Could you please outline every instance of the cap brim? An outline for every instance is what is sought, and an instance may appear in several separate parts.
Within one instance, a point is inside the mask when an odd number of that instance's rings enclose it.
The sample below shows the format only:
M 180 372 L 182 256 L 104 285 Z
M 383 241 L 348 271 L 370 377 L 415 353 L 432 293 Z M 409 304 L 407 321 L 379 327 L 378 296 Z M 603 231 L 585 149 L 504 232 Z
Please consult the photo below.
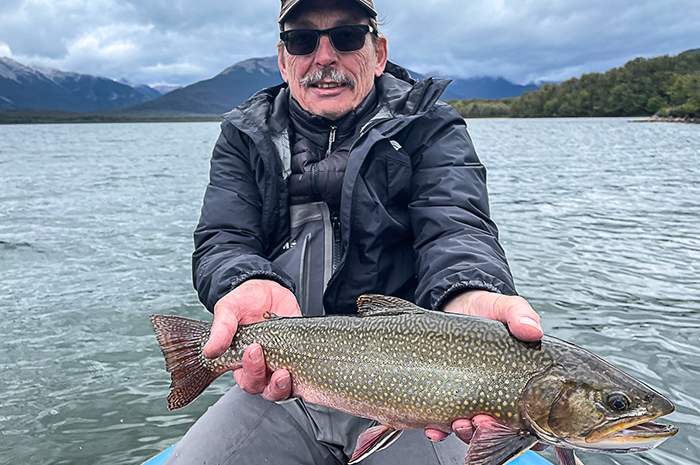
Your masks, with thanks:
M 294 8 L 300 4 L 304 0 L 293 0 L 288 2 L 281 8 L 278 22 L 281 24 Z M 377 17 L 377 13 L 374 9 L 372 2 L 367 0 L 356 0 L 357 4 L 362 7 L 369 12 L 372 17 Z

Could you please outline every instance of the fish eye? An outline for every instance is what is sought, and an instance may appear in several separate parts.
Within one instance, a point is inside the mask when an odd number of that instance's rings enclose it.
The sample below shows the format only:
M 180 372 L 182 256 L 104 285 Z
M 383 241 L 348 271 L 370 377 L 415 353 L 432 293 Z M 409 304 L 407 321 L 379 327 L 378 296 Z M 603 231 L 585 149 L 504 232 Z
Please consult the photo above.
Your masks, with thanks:
M 621 411 L 625 410 L 629 408 L 631 402 L 628 396 L 623 393 L 619 392 L 613 392 L 608 395 L 607 402 L 610 408 L 617 411 Z

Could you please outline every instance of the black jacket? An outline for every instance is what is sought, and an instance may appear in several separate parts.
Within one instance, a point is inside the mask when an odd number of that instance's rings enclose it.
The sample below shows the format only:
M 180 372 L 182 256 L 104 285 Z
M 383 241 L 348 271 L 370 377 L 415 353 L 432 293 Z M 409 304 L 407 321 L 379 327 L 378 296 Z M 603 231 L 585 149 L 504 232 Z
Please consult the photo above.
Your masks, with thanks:
M 342 254 L 339 267 L 329 283 L 323 301 L 328 313 L 354 313 L 356 297 L 366 292 L 398 296 L 430 308 L 439 308 L 453 293 L 467 289 L 484 289 L 514 296 L 513 282 L 495 225 L 489 216 L 485 169 L 477 158 L 463 119 L 447 104 L 437 101 L 449 82 L 431 79 L 416 82 L 401 68 L 389 63 L 384 74 L 375 81 L 379 99 L 378 111 L 362 128 L 351 150 L 343 182 L 340 211 Z M 271 262 L 288 239 L 289 225 L 287 177 L 289 173 L 288 92 L 286 84 L 262 90 L 225 116 L 211 161 L 210 182 L 206 190 L 200 221 L 194 234 L 193 279 L 201 300 L 211 312 L 220 298 L 248 278 L 268 278 L 293 290 L 295 283 Z

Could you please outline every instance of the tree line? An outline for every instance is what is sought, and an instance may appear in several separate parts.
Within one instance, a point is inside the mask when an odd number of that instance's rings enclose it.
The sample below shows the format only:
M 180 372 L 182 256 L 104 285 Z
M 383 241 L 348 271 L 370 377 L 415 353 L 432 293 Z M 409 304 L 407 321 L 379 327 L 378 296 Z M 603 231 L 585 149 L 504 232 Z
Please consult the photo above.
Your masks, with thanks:
M 622 66 L 603 73 L 591 73 L 570 79 L 560 84 L 545 84 L 537 90 L 525 93 L 520 97 L 492 100 L 469 99 L 447 101 L 464 117 L 620 117 L 656 115 L 662 117 L 700 118 L 700 48 L 684 52 L 676 56 L 664 56 L 652 58 L 636 58 Z

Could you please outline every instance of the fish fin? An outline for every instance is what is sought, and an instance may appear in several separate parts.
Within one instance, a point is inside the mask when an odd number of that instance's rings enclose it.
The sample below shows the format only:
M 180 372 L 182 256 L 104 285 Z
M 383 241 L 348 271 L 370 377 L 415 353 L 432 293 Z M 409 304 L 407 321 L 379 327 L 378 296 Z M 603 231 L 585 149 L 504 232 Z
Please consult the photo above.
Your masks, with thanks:
M 265 320 L 273 320 L 280 319 L 280 317 L 276 314 L 272 312 L 266 311 L 262 315 Z
M 510 427 L 500 422 L 487 422 L 476 426 L 476 429 L 465 458 L 465 465 L 502 465 L 517 457 L 537 443 L 537 438 L 528 432 Z
M 408 313 L 417 312 L 425 312 L 426 310 L 408 301 L 396 297 L 380 295 L 367 294 L 361 296 L 357 299 L 358 313 L 364 316 Z
M 158 343 L 166 361 L 166 370 L 171 373 L 171 391 L 168 397 L 168 409 L 173 410 L 186 406 L 200 394 L 219 376 L 234 367 L 206 359 L 203 354 L 203 347 L 208 339 L 211 324 L 206 322 L 182 317 L 165 315 L 151 315 L 150 318 L 157 336 Z
M 383 425 L 379 425 L 365 430 L 358 438 L 355 449 L 348 465 L 355 464 L 366 458 L 373 453 L 384 449 L 392 444 L 402 434 L 403 430 L 399 430 Z
M 583 465 L 580 459 L 575 455 L 575 451 L 571 449 L 567 449 L 556 447 L 555 446 L 554 451 L 560 465 Z

